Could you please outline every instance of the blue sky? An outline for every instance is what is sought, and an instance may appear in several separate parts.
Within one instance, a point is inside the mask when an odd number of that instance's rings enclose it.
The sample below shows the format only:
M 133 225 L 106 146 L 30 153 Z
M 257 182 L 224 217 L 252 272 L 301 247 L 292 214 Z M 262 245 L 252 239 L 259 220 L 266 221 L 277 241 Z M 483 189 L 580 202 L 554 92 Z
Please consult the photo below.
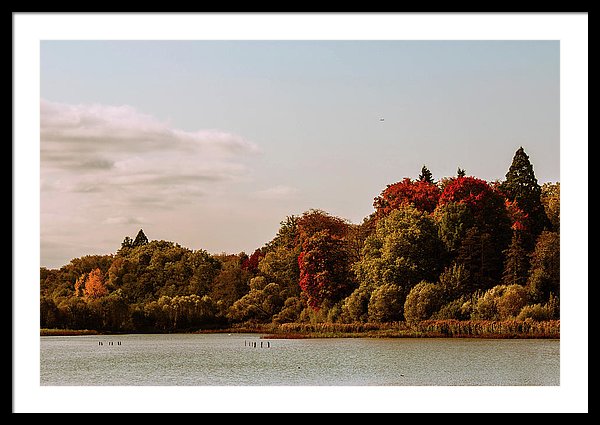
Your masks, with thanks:
M 489 180 L 503 179 L 517 148 L 522 145 L 529 155 L 539 182 L 560 181 L 559 94 L 559 41 L 45 41 L 41 43 L 41 266 L 58 267 L 81 255 L 113 253 L 126 235 L 133 237 L 141 227 L 150 239 L 169 239 L 190 248 L 219 252 L 250 252 L 273 238 L 284 217 L 317 207 L 356 223 L 373 211 L 372 201 L 387 185 L 407 177 L 416 178 L 423 164 L 438 178 L 454 175 L 458 166 L 475 176 Z

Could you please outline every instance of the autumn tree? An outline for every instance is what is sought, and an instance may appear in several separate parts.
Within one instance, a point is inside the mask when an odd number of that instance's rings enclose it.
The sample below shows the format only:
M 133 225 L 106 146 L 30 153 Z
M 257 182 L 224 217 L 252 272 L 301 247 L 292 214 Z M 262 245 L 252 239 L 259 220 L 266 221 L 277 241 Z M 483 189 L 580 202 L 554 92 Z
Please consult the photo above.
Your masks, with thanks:
M 510 201 L 516 201 L 518 205 L 528 216 L 527 226 L 530 236 L 523 239 L 527 248 L 532 247 L 537 237 L 543 230 L 549 226 L 549 222 L 544 210 L 541 200 L 541 188 L 535 176 L 534 170 L 528 156 L 521 146 L 515 153 L 512 162 L 506 175 L 506 179 L 500 185 L 500 189 Z
M 346 220 L 332 216 L 322 210 L 308 210 L 297 220 L 299 241 L 302 250 L 298 257 L 299 275 L 299 285 L 308 297 L 308 303 L 312 308 L 318 309 L 325 300 L 332 304 L 346 296 L 352 291 L 354 284 L 349 262 L 349 252 L 346 238 L 349 226 Z
M 500 280 L 504 265 L 503 254 L 510 242 L 512 233 L 511 224 L 503 195 L 494 187 L 483 180 L 472 177 L 458 177 L 451 180 L 445 187 L 440 197 L 439 204 L 434 214 L 439 226 L 440 236 L 458 263 L 463 264 L 470 277 L 470 289 L 486 289 L 498 283 Z
M 246 256 L 243 260 L 241 264 L 241 268 L 250 272 L 254 274 L 257 273 L 260 260 L 264 257 L 264 255 L 261 249 L 256 249 L 250 256 Z
M 352 277 L 350 273 L 347 249 L 343 240 L 333 235 L 327 229 L 315 233 L 304 241 L 302 251 L 298 258 L 300 277 L 299 285 L 308 296 L 308 304 L 313 308 L 318 309 L 324 301 L 336 302 L 348 295 L 353 288 Z
M 445 187 L 439 198 L 439 205 L 443 206 L 449 203 L 458 203 L 467 206 L 479 226 L 486 229 L 495 226 L 508 224 L 508 219 L 505 209 L 505 200 L 501 193 L 496 190 L 484 180 L 473 177 L 458 177 L 451 180 Z
M 410 205 L 418 209 L 429 213 L 433 211 L 437 205 L 440 194 L 440 189 L 434 184 L 426 180 L 421 180 L 413 181 L 409 178 L 404 178 L 402 181 L 389 185 L 382 191 L 381 195 L 374 199 L 374 206 L 377 217 L 387 216 L 390 212 L 403 206 Z
M 102 272 L 98 268 L 93 270 L 88 274 L 85 285 L 84 294 L 86 298 L 91 299 L 99 298 L 105 296 L 108 292 L 103 281 Z

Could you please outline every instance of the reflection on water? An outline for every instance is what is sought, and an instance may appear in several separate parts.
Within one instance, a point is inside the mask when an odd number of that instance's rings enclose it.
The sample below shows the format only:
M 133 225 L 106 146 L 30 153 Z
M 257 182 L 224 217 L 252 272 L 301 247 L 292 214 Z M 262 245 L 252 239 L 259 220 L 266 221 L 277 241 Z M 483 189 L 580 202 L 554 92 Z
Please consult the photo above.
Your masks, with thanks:
M 436 339 L 400 339 L 341 338 L 321 339 L 261 339 L 256 334 L 180 334 L 176 335 L 136 335 L 41 337 L 41 365 L 40 373 L 42 385 L 149 385 L 204 386 L 211 385 L 266 386 L 372 385 L 379 386 L 465 386 L 488 385 L 531 386 L 559 385 L 559 340 Z

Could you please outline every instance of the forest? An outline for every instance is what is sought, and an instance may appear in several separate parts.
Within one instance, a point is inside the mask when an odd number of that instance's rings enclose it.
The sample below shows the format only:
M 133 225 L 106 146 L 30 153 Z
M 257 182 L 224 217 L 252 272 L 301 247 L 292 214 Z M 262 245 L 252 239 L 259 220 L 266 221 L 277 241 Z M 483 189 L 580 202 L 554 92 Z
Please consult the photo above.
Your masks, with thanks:
M 401 323 L 405 326 L 425 326 L 440 320 L 449 323 L 507 322 L 540 323 L 560 319 L 560 182 L 539 184 L 528 156 L 522 147 L 517 150 L 503 180 L 489 182 L 467 174 L 459 167 L 455 176 L 435 180 L 425 165 L 416 179 L 405 178 L 384 188 L 373 200 L 374 212 L 357 224 L 317 209 L 284 218 L 272 240 L 250 253 L 212 254 L 202 249 L 192 250 L 170 241 L 149 240 L 141 228 L 135 238 L 126 236 L 114 254 L 81 256 L 58 269 L 40 268 L 40 325 L 42 329 L 93 330 L 104 332 L 149 332 L 160 333 L 226 329 L 237 326 L 281 325 L 301 329 L 319 324 L 366 325 Z

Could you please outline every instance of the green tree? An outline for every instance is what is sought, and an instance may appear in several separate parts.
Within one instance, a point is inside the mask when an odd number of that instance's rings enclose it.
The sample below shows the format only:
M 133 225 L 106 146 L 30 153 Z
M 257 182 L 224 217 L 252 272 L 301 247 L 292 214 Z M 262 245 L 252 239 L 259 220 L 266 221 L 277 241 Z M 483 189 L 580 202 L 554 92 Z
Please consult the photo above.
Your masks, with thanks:
M 361 283 L 378 286 L 385 283 L 395 284 L 407 290 L 422 280 L 437 280 L 445 259 L 445 251 L 443 243 L 439 238 L 436 226 L 430 215 L 411 206 L 405 206 L 393 211 L 386 217 L 378 221 L 375 233 L 366 239 L 363 251 L 363 259 L 356 263 L 354 268 Z
M 470 277 L 468 272 L 464 265 L 464 264 L 455 263 L 450 266 L 446 267 L 439 277 L 439 285 L 443 290 L 446 297 L 451 299 L 462 295 L 466 295 L 470 290 L 469 284 L 470 282 Z
M 282 308 L 278 313 L 273 316 L 273 322 L 278 323 L 284 323 L 295 322 L 299 321 L 301 315 L 307 304 L 306 296 L 302 294 L 298 296 L 293 296 L 285 299 L 284 304 Z
M 558 296 L 560 291 L 560 237 L 558 233 L 546 231 L 540 234 L 531 257 L 531 267 L 527 284 L 535 301 L 540 302 L 548 300 L 551 294 Z
M 365 284 L 362 284 L 352 292 L 349 296 L 344 299 L 342 307 L 342 317 L 345 322 L 366 322 L 368 319 L 368 308 L 373 288 Z
M 228 315 L 232 320 L 240 321 L 265 322 L 271 321 L 274 315 L 280 311 L 284 304 L 284 299 L 281 295 L 281 288 L 275 283 L 268 283 L 264 277 L 258 276 L 250 280 L 250 291 L 230 307 Z
M 528 304 L 529 298 L 526 288 L 520 285 L 497 285 L 476 298 L 473 307 L 472 319 L 481 320 L 502 320 L 513 319 L 517 317 L 524 306 Z
M 397 321 L 402 318 L 403 310 L 402 299 L 403 301 L 403 295 L 402 291 L 398 285 L 387 283 L 375 289 L 371 295 L 368 305 L 368 315 L 370 320 L 377 322 L 388 322 Z
M 404 318 L 409 322 L 413 323 L 428 319 L 443 306 L 445 302 L 444 291 L 442 287 L 438 285 L 423 281 L 413 287 L 406 298 L 404 305 Z
M 456 254 L 462 242 L 466 235 L 467 231 L 475 225 L 475 219 L 470 207 L 464 203 L 454 202 L 450 202 L 439 206 L 434 210 L 434 216 L 438 229 L 438 233 L 440 238 L 444 243 L 449 253 L 453 256 Z
M 524 286 L 517 284 L 506 285 L 503 293 L 498 299 L 496 303 L 498 312 L 501 320 L 513 319 L 516 318 L 522 309 L 529 301 L 529 297 L 528 292 Z
M 457 169 L 457 177 L 465 177 L 466 173 L 466 171 L 465 170 L 460 168 L 459 166 Z
M 214 300 L 220 302 L 221 314 L 225 315 L 230 306 L 236 301 L 244 296 L 250 289 L 249 284 L 252 274 L 246 270 L 241 269 L 238 255 L 220 256 L 222 265 L 220 270 L 213 283 L 209 296 Z
M 560 231 L 560 182 L 555 183 L 544 183 L 541 188 L 541 201 L 544 207 L 545 212 L 550 222 L 552 231 L 559 233 Z
M 298 296 L 300 294 L 298 257 L 301 251 L 300 247 L 296 248 L 290 248 L 285 245 L 278 245 L 270 250 L 260 262 L 258 265 L 259 272 L 270 281 L 276 283 L 285 291 L 286 297 Z

